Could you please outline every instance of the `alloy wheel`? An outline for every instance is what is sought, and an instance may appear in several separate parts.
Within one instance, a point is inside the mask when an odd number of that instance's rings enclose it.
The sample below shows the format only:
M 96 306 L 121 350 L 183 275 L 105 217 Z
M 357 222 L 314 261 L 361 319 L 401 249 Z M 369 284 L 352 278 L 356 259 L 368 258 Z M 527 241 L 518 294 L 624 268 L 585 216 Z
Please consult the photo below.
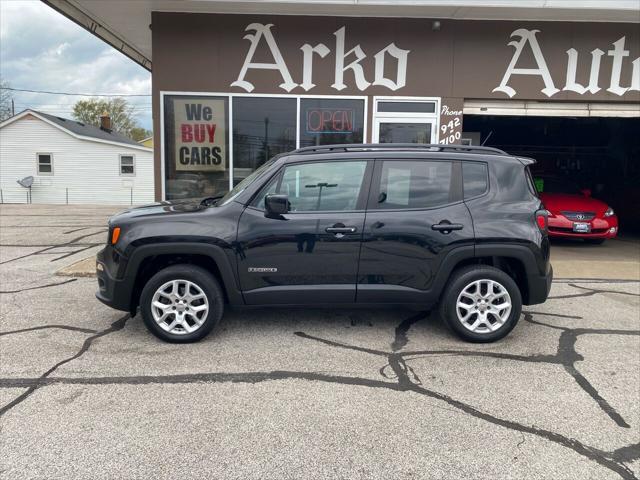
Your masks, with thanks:
M 177 279 L 165 283 L 156 290 L 151 301 L 151 311 L 154 321 L 165 331 L 172 334 L 183 335 L 193 333 L 203 325 L 209 312 L 209 303 L 206 295 L 200 286 L 193 282 L 187 280 Z
M 472 332 L 482 334 L 494 332 L 503 326 L 510 316 L 512 307 L 511 298 L 505 287 L 495 280 L 481 279 L 469 283 L 460 293 L 456 302 L 456 313 L 458 319 L 464 327 Z

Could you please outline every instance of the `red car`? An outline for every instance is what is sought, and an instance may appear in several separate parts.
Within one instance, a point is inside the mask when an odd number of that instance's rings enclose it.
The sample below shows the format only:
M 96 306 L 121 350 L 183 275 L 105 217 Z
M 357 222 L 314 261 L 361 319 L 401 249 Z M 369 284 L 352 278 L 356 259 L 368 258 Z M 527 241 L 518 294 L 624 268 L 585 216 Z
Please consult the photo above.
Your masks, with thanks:
M 590 243 L 602 244 L 606 239 L 617 237 L 618 229 L 618 219 L 611 207 L 601 201 L 591 197 L 591 191 L 587 189 L 580 190 L 569 182 L 558 178 L 543 177 L 536 179 L 536 186 L 539 191 L 539 195 L 549 213 L 548 220 L 549 235 L 553 237 L 574 238 L 580 238 Z

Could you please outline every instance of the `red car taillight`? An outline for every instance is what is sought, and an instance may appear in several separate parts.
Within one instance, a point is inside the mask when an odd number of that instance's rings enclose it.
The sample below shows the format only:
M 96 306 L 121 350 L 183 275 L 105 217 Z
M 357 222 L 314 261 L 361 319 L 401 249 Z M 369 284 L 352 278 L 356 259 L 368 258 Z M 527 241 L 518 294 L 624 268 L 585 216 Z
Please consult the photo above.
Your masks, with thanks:
M 547 233 L 548 229 L 548 214 L 547 210 L 542 209 L 544 210 L 538 210 L 535 215 L 536 217 L 536 222 L 538 226 L 542 233 Z

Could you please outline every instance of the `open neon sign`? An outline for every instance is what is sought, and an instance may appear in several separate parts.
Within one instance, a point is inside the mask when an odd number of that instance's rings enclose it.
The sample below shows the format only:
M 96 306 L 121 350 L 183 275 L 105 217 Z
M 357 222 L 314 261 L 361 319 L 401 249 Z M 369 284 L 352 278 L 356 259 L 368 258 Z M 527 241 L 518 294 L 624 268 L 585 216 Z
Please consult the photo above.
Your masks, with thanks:
M 305 115 L 306 121 L 305 129 L 307 133 L 314 134 L 324 133 L 347 134 L 354 132 L 354 110 L 350 109 L 338 109 L 314 108 L 312 109 L 307 109 Z

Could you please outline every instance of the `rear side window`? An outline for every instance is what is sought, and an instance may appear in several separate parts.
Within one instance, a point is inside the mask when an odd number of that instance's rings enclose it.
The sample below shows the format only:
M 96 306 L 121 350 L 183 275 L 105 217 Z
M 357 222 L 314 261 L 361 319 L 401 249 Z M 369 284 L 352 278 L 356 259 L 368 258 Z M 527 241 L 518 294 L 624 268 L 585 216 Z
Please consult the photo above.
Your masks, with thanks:
M 467 199 L 484 194 L 488 188 L 488 172 L 486 163 L 474 162 L 463 162 L 462 166 L 463 178 L 464 199 Z
M 377 198 L 373 199 L 373 205 L 369 208 L 380 209 L 429 208 L 441 206 L 452 202 L 453 163 L 446 161 L 419 161 L 383 161 L 380 175 L 380 181 Z

